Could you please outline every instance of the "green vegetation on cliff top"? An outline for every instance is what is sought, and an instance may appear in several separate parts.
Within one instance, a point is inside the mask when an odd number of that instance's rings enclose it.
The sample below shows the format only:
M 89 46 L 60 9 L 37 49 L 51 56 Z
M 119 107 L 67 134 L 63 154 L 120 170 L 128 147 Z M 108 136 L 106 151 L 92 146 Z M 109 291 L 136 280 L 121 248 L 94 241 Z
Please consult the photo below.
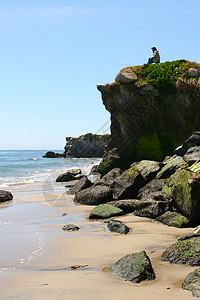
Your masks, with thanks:
M 140 83 L 149 83 L 151 84 L 160 91 L 163 92 L 167 91 L 171 88 L 172 88 L 178 78 L 181 77 L 186 78 L 187 71 L 191 68 L 195 68 L 200 74 L 200 64 L 198 64 L 194 62 L 190 62 L 186 60 L 182 59 L 174 61 L 168 61 L 163 63 L 157 64 L 153 64 L 140 66 L 130 67 L 137 75 Z

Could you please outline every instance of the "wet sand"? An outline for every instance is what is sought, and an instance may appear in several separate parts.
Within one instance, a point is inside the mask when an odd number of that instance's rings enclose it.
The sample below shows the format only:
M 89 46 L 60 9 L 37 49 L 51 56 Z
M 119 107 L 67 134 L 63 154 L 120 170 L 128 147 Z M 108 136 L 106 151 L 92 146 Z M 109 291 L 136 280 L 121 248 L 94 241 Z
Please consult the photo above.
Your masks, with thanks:
M 126 300 L 131 299 L 137 300 L 142 299 L 156 300 L 181 299 L 194 299 L 191 293 L 182 289 L 181 285 L 185 278 L 196 267 L 190 267 L 171 265 L 160 260 L 160 256 L 165 248 L 176 241 L 177 237 L 186 233 L 192 232 L 192 228 L 178 229 L 156 223 L 147 218 L 136 217 L 131 214 L 115 218 L 126 223 L 131 229 L 129 235 L 122 235 L 108 231 L 103 221 L 93 221 L 88 219 L 88 214 L 93 207 L 89 206 L 74 205 L 72 198 L 65 194 L 55 194 L 23 198 L 14 202 L 7 207 L 0 206 L 0 217 L 5 229 L 0 231 L 3 242 L 4 251 L 0 258 L 0 299 L 71 299 L 75 300 L 84 299 L 122 299 Z M 143 282 L 139 284 L 132 283 L 109 273 L 109 266 L 126 254 L 137 252 L 145 249 L 150 258 L 156 275 L 156 280 Z M 81 230 L 74 232 L 64 232 L 61 227 L 72 222 L 79 226 Z M 82 266 L 84 267 L 73 270 L 73 266 Z M 19 215 L 20 210 L 23 214 Z

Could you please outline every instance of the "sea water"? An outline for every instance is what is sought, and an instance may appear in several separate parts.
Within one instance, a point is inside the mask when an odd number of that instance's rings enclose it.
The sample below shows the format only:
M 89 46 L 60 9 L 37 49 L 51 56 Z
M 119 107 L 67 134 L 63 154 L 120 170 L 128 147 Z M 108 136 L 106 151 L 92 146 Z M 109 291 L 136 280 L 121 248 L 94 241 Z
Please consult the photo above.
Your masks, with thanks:
M 60 192 L 64 191 L 63 185 L 55 184 L 57 176 L 71 169 L 77 168 L 81 169 L 83 174 L 89 174 L 90 171 L 93 165 L 95 165 L 99 163 L 101 159 L 97 158 L 45 158 L 41 157 L 48 151 L 46 150 L 0 150 L 0 189 L 7 190 L 13 192 L 15 197 L 22 196 L 29 196 L 44 193 L 53 193 Z M 54 150 L 54 152 L 62 153 L 62 150 Z
M 4 273 L 20 270 L 28 268 L 32 268 L 41 257 L 47 253 L 49 237 L 53 238 L 55 229 L 52 226 L 48 227 L 49 224 L 58 224 L 58 232 L 62 235 L 62 223 L 65 219 L 66 223 L 83 221 L 83 214 L 67 214 L 63 217 L 61 211 L 62 206 L 68 213 L 68 207 L 73 206 L 73 200 L 62 197 L 68 188 L 66 187 L 67 183 L 56 183 L 56 177 L 70 169 L 80 168 L 83 174 L 88 174 L 93 166 L 99 163 L 101 159 L 97 158 L 43 158 L 42 156 L 47 152 L 46 150 L 6 151 L 0 150 L 0 190 L 6 190 L 12 192 L 15 200 L 0 204 L 0 238 L 1 246 L 0 269 L 0 276 Z M 37 196 L 38 195 L 43 195 L 39 203 L 34 200 L 24 201 L 23 197 Z M 47 200 L 46 194 L 58 194 L 60 195 L 58 201 Z M 56 149 L 55 152 L 63 152 Z

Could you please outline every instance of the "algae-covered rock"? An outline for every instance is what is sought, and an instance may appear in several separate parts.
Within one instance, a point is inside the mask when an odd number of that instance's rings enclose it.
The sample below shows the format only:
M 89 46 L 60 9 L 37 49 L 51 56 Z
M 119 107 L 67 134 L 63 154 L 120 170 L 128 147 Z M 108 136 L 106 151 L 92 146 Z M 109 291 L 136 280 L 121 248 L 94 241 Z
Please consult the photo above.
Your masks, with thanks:
M 167 184 L 162 190 L 162 191 L 173 198 L 175 206 L 180 213 L 188 218 L 192 226 L 195 226 L 199 224 L 200 218 L 200 175 L 199 173 L 194 173 L 187 169 L 179 169 L 167 180 Z
M 136 198 L 138 192 L 141 187 L 145 185 L 145 181 L 143 177 L 138 171 L 134 163 L 129 169 L 123 172 L 121 176 L 117 177 L 116 179 L 111 186 L 113 190 L 113 198 L 117 200 L 117 199 L 121 199 Z
M 156 178 L 159 179 L 165 179 L 170 177 L 175 171 L 181 167 L 187 167 L 188 165 L 183 159 L 182 157 L 177 156 L 177 157 L 175 156 L 165 164 L 165 165 L 157 175 Z
M 177 212 L 167 211 L 162 215 L 156 218 L 155 220 L 169 226 L 181 228 L 188 227 L 189 225 L 189 220 L 185 217 Z
M 161 168 L 161 163 L 159 162 L 147 160 L 144 160 L 140 161 L 136 167 L 136 168 L 140 173 L 142 175 L 146 182 L 150 182 L 149 181 L 154 179 L 156 175 L 159 171 Z
M 178 264 L 182 264 L 190 266 L 200 266 L 200 237 L 195 237 L 181 241 L 179 241 L 171 246 L 165 250 L 161 256 L 162 261 L 167 261 L 171 263 Z
M 109 231 L 116 232 L 122 234 L 127 234 L 129 232 L 129 228 L 123 223 L 120 221 L 112 219 L 106 221 L 103 223 L 106 223 L 109 230 Z
M 185 280 L 184 281 L 182 285 L 182 288 L 186 290 L 192 291 L 192 295 L 200 298 L 200 268 L 198 268 L 193 271 L 194 272 L 189 273 Z
M 92 186 L 79 192 L 75 194 L 74 201 L 74 202 L 87 205 L 97 205 L 108 202 L 113 200 L 112 193 L 112 191 L 109 186 Z
M 91 219 L 103 219 L 112 217 L 117 216 L 123 215 L 125 213 L 122 210 L 116 207 L 112 206 L 108 204 L 102 204 L 96 207 L 90 212 L 89 217 Z
M 156 277 L 149 258 L 144 250 L 140 252 L 127 255 L 118 260 L 116 263 L 111 266 L 110 271 L 113 274 L 115 274 L 130 281 L 134 283 L 138 283 L 145 280 L 152 280 Z
M 103 158 L 102 162 L 98 165 L 97 171 L 103 176 L 108 173 L 108 172 L 114 168 L 119 167 L 119 160 L 120 158 L 115 148 L 111 150 L 107 152 L 107 153 Z

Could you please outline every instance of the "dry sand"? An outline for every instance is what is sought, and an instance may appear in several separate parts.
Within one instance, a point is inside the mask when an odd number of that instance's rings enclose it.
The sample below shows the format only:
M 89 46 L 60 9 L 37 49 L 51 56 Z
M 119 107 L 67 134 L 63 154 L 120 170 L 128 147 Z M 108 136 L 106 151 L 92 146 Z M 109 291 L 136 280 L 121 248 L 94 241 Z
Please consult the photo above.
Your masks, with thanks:
M 42 299 L 46 300 L 67 299 L 73 300 L 86 299 L 96 299 L 100 300 L 115 299 L 133 300 L 145 299 L 152 300 L 193 299 L 191 292 L 182 289 L 181 285 L 188 273 L 196 268 L 168 264 L 160 260 L 160 255 L 166 247 L 175 242 L 178 236 L 187 233 L 192 232 L 192 228 L 184 229 L 177 229 L 153 222 L 149 219 L 137 217 L 131 214 L 116 218 L 126 223 L 132 229 L 128 235 L 124 235 L 108 232 L 103 221 L 92 221 L 88 219 L 88 213 L 93 207 L 89 206 L 73 205 L 72 199 L 66 194 L 59 194 L 55 195 L 43 195 L 21 199 L 17 204 L 26 209 L 27 218 L 30 219 L 28 208 L 32 209 L 32 219 L 37 214 L 36 222 L 37 230 L 41 230 L 45 243 L 42 255 L 34 256 L 27 265 L 18 265 L 15 261 L 15 270 L 1 271 L 0 276 L 0 299 L 34 299 Z M 156 275 L 156 280 L 143 282 L 139 284 L 132 283 L 109 273 L 109 266 L 126 254 L 137 252 L 145 249 L 150 258 Z M 62 226 L 69 223 L 73 223 L 79 226 L 81 230 L 74 232 L 63 232 Z M 11 253 L 9 249 L 0 260 L 0 265 L 8 266 L 11 259 Z M 24 243 L 23 252 L 28 246 L 26 242 L 26 235 L 21 231 L 21 239 Z M 77 265 L 86 266 L 72 271 L 70 267 Z

